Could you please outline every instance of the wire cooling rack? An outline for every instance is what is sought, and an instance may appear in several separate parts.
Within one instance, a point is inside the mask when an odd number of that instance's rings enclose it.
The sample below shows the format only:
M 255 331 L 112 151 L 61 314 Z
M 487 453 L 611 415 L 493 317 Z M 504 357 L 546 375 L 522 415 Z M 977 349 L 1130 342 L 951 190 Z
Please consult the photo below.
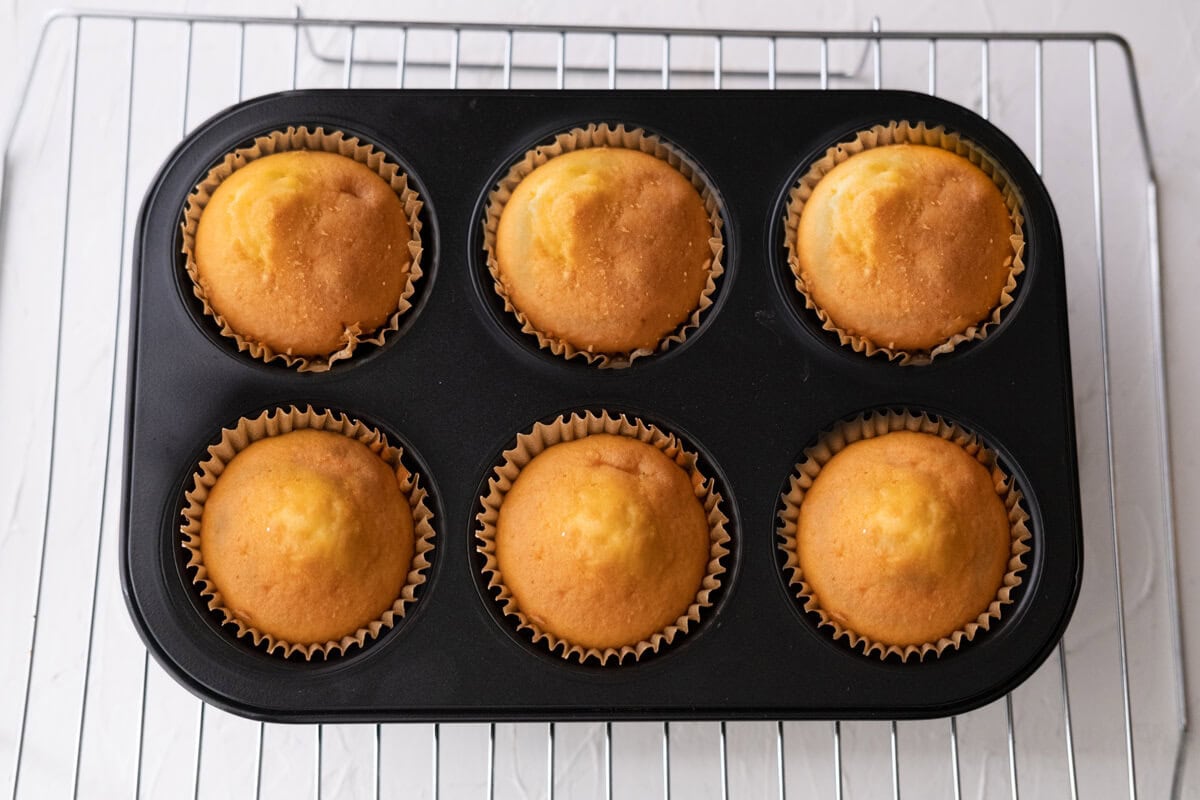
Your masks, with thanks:
M 846 32 L 621 29 L 67 11 L 52 15 L 43 27 L 5 147 L 0 199 L 0 417 L 12 426 L 0 472 L 0 642 L 0 779 L 14 798 L 60 796 L 715 797 L 1158 797 L 1179 794 L 1188 739 L 1172 509 L 1160 295 L 1157 185 L 1131 50 L 1110 34 L 883 32 L 875 20 L 869 30 Z M 121 481 L 130 239 L 136 208 L 158 165 L 185 132 L 229 103 L 273 90 L 316 87 L 903 88 L 934 93 L 975 108 L 1025 147 L 1056 200 L 1064 232 L 1087 556 L 1080 607 L 1059 649 L 1031 679 L 1003 700 L 961 717 L 924 722 L 306 726 L 262 725 L 205 706 L 176 685 L 147 656 L 125 615 L 116 568 L 117 516 Z

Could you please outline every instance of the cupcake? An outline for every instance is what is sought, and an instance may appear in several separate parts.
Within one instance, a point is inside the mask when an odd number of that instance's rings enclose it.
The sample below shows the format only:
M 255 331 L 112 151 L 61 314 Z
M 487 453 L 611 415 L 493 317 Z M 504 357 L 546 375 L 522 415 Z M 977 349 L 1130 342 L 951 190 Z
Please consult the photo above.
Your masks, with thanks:
M 268 362 L 277 358 L 301 370 L 322 371 L 338 360 L 349 358 L 361 342 L 382 343 L 385 334 L 396 329 L 414 291 L 413 283 L 420 275 L 419 202 L 398 169 L 372 148 L 337 133 L 309 132 L 301 127 L 259 138 L 252 147 L 234 152 L 213 169 L 189 199 L 184 226 L 184 250 L 195 293 L 225 334 L 253 356 Z
M 403 616 L 424 576 L 433 534 L 424 491 L 401 462 L 400 451 L 389 446 L 382 435 L 344 417 L 293 409 L 242 421 L 235 429 L 226 430 L 196 474 L 184 514 L 184 541 L 200 592 L 237 632 L 283 655 L 343 652 L 353 644 L 361 645 Z
M 558 136 L 553 144 L 530 151 L 510 172 L 490 196 L 484 244 L 496 290 L 527 333 L 536 337 L 539 345 L 567 358 L 579 355 L 602 366 L 625 366 L 637 357 L 663 350 L 698 325 L 700 313 L 709 306 L 721 268 L 720 214 L 714 196 L 694 167 L 658 139 L 641 131 L 595 125 Z
M 673 436 L 624 418 L 577 416 L 538 426 L 520 438 L 490 482 L 478 535 L 490 586 L 498 590 L 504 613 L 565 658 L 595 659 L 603 664 L 656 651 L 699 620 L 700 609 L 711 604 L 711 592 L 718 587 L 729 540 L 717 490 L 697 469 L 696 456 L 683 450 Z
M 922 364 L 968 340 L 984 338 L 1011 300 L 1023 248 L 1019 202 L 1001 171 L 976 146 L 942 130 L 894 123 L 859 134 L 855 141 L 832 148 L 801 180 L 789 197 L 787 246 L 796 285 L 827 330 L 835 331 L 842 342 L 870 355 L 879 352 L 905 363 Z
M 924 417 L 889 413 L 843 423 L 806 454 L 785 495 L 781 531 L 791 582 L 807 611 L 815 612 L 834 635 L 881 657 L 938 654 L 989 628 L 1019 583 L 1029 535 L 1021 494 L 976 437 L 950 424 Z

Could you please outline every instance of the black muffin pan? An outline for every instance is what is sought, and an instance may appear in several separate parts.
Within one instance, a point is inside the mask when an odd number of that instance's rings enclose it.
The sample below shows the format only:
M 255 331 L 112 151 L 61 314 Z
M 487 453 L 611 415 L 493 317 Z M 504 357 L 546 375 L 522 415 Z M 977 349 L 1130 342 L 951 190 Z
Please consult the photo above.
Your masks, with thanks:
M 907 92 L 829 91 L 301 91 L 258 98 L 222 112 L 196 129 L 170 156 L 144 199 L 135 244 L 120 570 L 133 621 L 152 654 L 173 677 L 204 700 L 235 713 L 272 721 L 525 720 L 919 718 L 961 713 L 1002 696 L 1033 672 L 1057 643 L 1076 601 L 1083 565 L 1062 243 L 1051 199 L 1026 157 L 1003 133 L 970 111 L 933 97 Z M 487 592 L 474 537 L 479 494 L 502 450 L 537 421 L 584 409 L 629 413 L 681 435 L 720 484 L 734 542 L 716 604 L 688 634 L 649 658 L 608 667 L 565 661 L 516 630 Z M 236 638 L 202 602 L 185 564 L 179 528 L 184 491 L 207 445 L 242 416 L 292 404 L 344 411 L 386 431 L 430 490 L 437 536 L 427 580 L 407 618 L 366 647 L 314 663 L 285 659 Z M 784 576 L 777 532 L 781 492 L 803 450 L 836 421 L 885 407 L 938 413 L 982 435 L 1023 489 L 1033 534 L 1022 585 L 991 630 L 940 658 L 880 661 L 833 639 L 797 602 Z M 180 225 L 186 195 L 224 154 L 269 131 L 301 124 L 340 129 L 370 142 L 400 164 L 423 199 L 424 275 L 399 332 L 323 374 L 304 374 L 242 354 L 202 315 L 183 270 Z M 602 121 L 645 127 L 689 155 L 723 201 L 726 271 L 701 325 L 683 344 L 615 371 L 555 357 L 522 332 L 493 293 L 481 246 L 484 197 L 522 152 L 573 126 Z M 854 353 L 820 328 L 793 288 L 783 245 L 784 198 L 800 172 L 829 146 L 877 123 L 903 119 L 945 125 L 982 146 L 1006 169 L 1024 201 L 1027 266 L 1012 305 L 988 338 L 916 368 Z

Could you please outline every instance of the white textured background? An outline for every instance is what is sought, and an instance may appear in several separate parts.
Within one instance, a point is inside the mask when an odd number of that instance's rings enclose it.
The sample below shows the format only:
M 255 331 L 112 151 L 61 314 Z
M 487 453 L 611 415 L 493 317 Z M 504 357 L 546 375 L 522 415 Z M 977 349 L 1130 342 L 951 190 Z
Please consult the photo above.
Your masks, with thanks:
M 134 792 L 143 656 L 119 595 L 115 568 L 116 502 L 101 509 L 121 234 L 128 24 L 98 23 L 88 29 L 89 67 L 80 75 L 64 337 L 54 495 L 47 499 L 56 303 L 64 213 L 66 104 L 61 101 L 70 84 L 70 25 L 51 39 L 7 163 L 0 231 L 0 419 L 5 420 L 0 463 L 0 703 L 0 786 L 10 786 L 29 649 L 39 541 L 47 531 L 46 565 L 21 790 L 23 798 L 69 795 L 79 726 L 92 580 L 98 574 L 95 638 L 80 770 L 82 795 L 125 798 Z M 1200 615 L 1187 613 L 1200 595 L 1194 575 L 1200 565 L 1200 494 L 1194 491 L 1200 436 L 1200 364 L 1188 336 L 1200 287 L 1200 228 L 1195 221 L 1200 202 L 1200 4 L 1183 0 L 1132 2 L 883 3 L 692 2 L 663 4 L 614 0 L 567 14 L 562 3 L 503 4 L 461 0 L 431 7 L 373 2 L 305 2 L 305 15 L 452 20 L 799 29 L 863 29 L 876 13 L 887 30 L 1103 30 L 1124 34 L 1134 48 L 1160 178 L 1170 408 L 1185 631 L 1194 708 L 1200 685 Z M 1122 65 L 1112 48 L 1102 48 L 1100 62 L 1103 177 L 1120 525 L 1139 788 L 1143 797 L 1166 796 L 1176 722 L 1157 467 L 1146 268 L 1145 182 Z M 1067 261 L 1087 550 L 1084 590 L 1066 641 L 1081 796 L 1127 797 L 1098 342 L 1086 46 L 1046 46 L 1046 179 L 1062 217 Z M 157 165 L 181 135 L 181 31 L 144 24 L 139 33 L 127 225 Z M 193 790 L 198 703 L 150 664 L 141 786 L 144 797 L 182 797 Z M 1014 694 L 1019 791 L 1027 797 L 1064 797 L 1068 789 L 1057 656 Z M 257 725 L 209 710 L 198 787 L 204 797 L 245 796 L 252 790 Z M 1009 797 L 1011 787 L 1002 702 L 959 719 L 963 792 L 967 797 Z M 188 128 L 236 99 L 236 38 L 227 29 L 196 28 Z M 901 786 L 908 797 L 951 797 L 948 723 L 937 721 L 899 725 Z M 1032 47 L 994 45 L 991 117 L 1033 155 Z M 263 796 L 312 795 L 318 775 L 314 729 L 267 725 Z M 319 775 L 325 796 L 370 796 L 373 763 L 371 727 L 325 726 Z M 0 10 L 0 132 L 5 130 L 48 3 L 7 1 Z M 545 726 L 498 727 L 497 797 L 545 797 Z M 672 725 L 672 788 L 674 797 L 719 797 L 716 725 Z M 389 726 L 381 734 L 384 796 L 430 796 L 430 728 Z M 615 729 L 615 796 L 634 798 L 661 794 L 658 727 L 620 724 Z M 886 723 L 843 726 L 847 797 L 887 796 L 891 786 Z M 773 725 L 737 724 L 729 727 L 732 796 L 757 799 L 775 792 Z M 788 796 L 833 796 L 830 724 L 788 724 Z M 601 797 L 601 728 L 591 725 L 561 725 L 557 765 L 559 797 Z M 442 797 L 482 796 L 486 727 L 448 726 L 442 730 Z M 290 64 L 290 35 L 253 32 L 247 37 L 246 94 L 285 88 Z M 939 92 L 957 102 L 979 108 L 979 51 L 977 45 L 940 47 Z M 925 89 L 925 44 L 884 46 L 884 87 Z M 301 57 L 300 86 L 338 85 L 341 70 Z M 763 46 L 729 43 L 726 67 L 762 65 Z M 622 63 L 656 63 L 657 43 L 622 40 Z M 157 10 L 247 12 L 248 3 L 165 2 Z M 711 48 L 678 40 L 674 64 L 711 65 Z M 582 39 L 571 42 L 570 60 L 604 60 L 607 42 Z M 495 59 L 500 51 L 496 39 L 464 37 L 463 56 Z M 815 46 L 779 50 L 782 66 L 816 66 Z M 1200 748 L 1192 745 L 1183 796 L 1200 796 Z M 409 54 L 446 57 L 445 39 L 414 39 Z M 358 70 L 355 85 L 389 85 L 390 70 Z M 553 60 L 552 42 L 528 42 L 517 56 Z M 363 34 L 359 54 L 393 54 L 389 42 Z M 445 73 L 413 71 L 417 85 L 444 85 Z M 832 48 L 834 69 L 852 63 L 852 48 Z M 289 4 L 263 3 L 253 13 L 289 15 Z M 316 33 L 331 52 L 342 46 L 337 34 Z M 463 72 L 464 85 L 482 85 L 486 79 Z M 116 497 L 116 462 L 107 495 Z

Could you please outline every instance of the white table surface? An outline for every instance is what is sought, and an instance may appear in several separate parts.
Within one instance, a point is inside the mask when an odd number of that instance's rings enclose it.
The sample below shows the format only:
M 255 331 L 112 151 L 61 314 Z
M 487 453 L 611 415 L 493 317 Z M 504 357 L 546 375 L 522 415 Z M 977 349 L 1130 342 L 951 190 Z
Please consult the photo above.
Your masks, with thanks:
M 1136 57 L 1160 185 L 1167 362 L 1185 643 L 1193 710 L 1200 690 L 1200 614 L 1188 613 L 1200 598 L 1200 493 L 1194 491 L 1200 440 L 1200 362 L 1191 343 L 1199 281 L 1200 225 L 1195 224 L 1200 199 L 1200 4 L 1181 0 L 1046 3 L 1040 0 L 961 4 L 939 2 L 806 4 L 753 0 L 651 4 L 636 0 L 612 0 L 567 12 L 567 3 L 501 4 L 467 0 L 409 7 L 380 2 L 339 3 L 305 2 L 305 15 L 481 21 L 731 28 L 862 29 L 876 13 L 886 29 L 1112 31 L 1129 39 Z M 14 642 L 0 658 L 0 776 L 8 787 L 28 655 L 32 577 L 30 556 L 47 518 L 45 490 L 52 386 L 54 279 L 60 264 L 61 185 L 16 174 L 6 185 L 0 239 L 0 419 L 8 420 L 0 469 L 0 640 Z M 1162 755 L 1174 736 L 1162 545 L 1152 450 L 1138 443 L 1153 432 L 1144 269 L 1144 223 L 1127 219 L 1120 185 L 1105 187 L 1110 272 L 1109 325 L 1113 337 L 1114 390 L 1121 485 L 1125 579 L 1139 764 L 1143 796 L 1161 796 L 1169 782 L 1170 760 Z M 1076 716 L 1077 756 L 1083 797 L 1126 797 L 1113 627 L 1110 535 L 1105 527 L 1106 476 L 1101 403 L 1095 343 L 1074 340 L 1085 514 L 1102 524 L 1086 528 L 1089 564 L 1080 609 L 1066 639 Z M 129 723 L 141 678 L 142 656 L 115 587 L 115 508 L 106 506 L 106 542 L 97 550 L 94 519 L 83 520 L 75 540 L 74 499 L 61 491 L 50 501 L 46 581 L 91 583 L 94 556 L 101 555 L 97 640 L 81 789 L 86 796 L 128 796 L 134 781 Z M 119 165 L 76 175 L 77 191 L 96 197 L 94 213 L 72 215 L 72 262 L 86 275 L 66 299 L 77 366 L 60 397 L 59 440 L 75 442 L 55 479 L 89 487 L 100 498 L 107 414 L 90 410 L 85 398 L 107 399 L 115 293 L 114 260 L 88 261 L 88 248 L 109 246 L 120 228 Z M 78 638 L 55 632 L 87 629 L 87 610 L 57 602 L 52 592 L 44 602 L 22 796 L 57 796 L 70 789 L 70 760 L 55 754 L 74 749 L 81 680 L 77 667 L 55 668 L 79 660 Z M 191 790 L 197 704 L 151 664 L 142 790 L 148 796 L 175 796 Z M 1056 661 L 1015 694 L 1021 792 L 1034 798 L 1063 796 L 1063 756 L 1037 744 L 1060 717 Z M 1002 702 L 962 720 L 964 795 L 1005 798 L 1010 792 Z M 208 716 L 200 794 L 213 797 L 245 793 L 256 727 L 216 711 Z M 12 0 L 0 9 L 0 133 L 8 129 L 18 88 L 50 0 Z M 371 728 L 327 725 L 321 781 L 327 797 L 370 793 Z M 948 796 L 943 722 L 901 724 L 902 782 L 907 796 Z M 502 726 L 498 746 L 498 797 L 544 797 L 544 729 Z M 263 796 L 312 791 L 312 729 L 268 725 Z M 714 726 L 682 725 L 672 727 L 674 796 L 717 797 Z M 729 728 L 733 797 L 760 797 L 773 790 L 773 727 L 747 724 Z M 657 728 L 618 725 L 616 761 L 617 797 L 657 796 L 660 791 Z M 886 726 L 861 724 L 845 730 L 848 798 L 890 792 Z M 429 796 L 427 725 L 385 731 L 385 794 Z M 833 796 L 827 779 L 831 748 L 827 725 L 788 727 L 789 796 Z M 559 796 L 598 797 L 600 740 L 596 726 L 561 726 L 559 733 Z M 443 797 L 480 796 L 484 728 L 451 726 L 443 731 Z M 62 147 L 54 91 L 39 90 L 29 99 L 13 151 L 17 161 L 46 160 L 47 148 Z M 1047 130 L 1047 180 L 1050 186 L 1090 186 L 1072 151 L 1089 146 L 1068 129 Z M 1074 236 L 1071 220 L 1091 218 L 1091 198 L 1054 194 L 1067 234 L 1068 263 L 1093 260 L 1086 225 Z M 99 95 L 80 110 L 99 141 L 123 131 L 124 98 Z M 1128 194 L 1141 200 L 1145 182 L 1130 126 L 1106 145 L 1105 158 L 1129 161 Z M 249 13 L 247 2 L 172 2 L 159 3 L 156 10 Z M 146 151 L 178 140 L 178 122 L 145 121 Z M 1200 796 L 1200 744 L 1190 743 L 1184 796 Z M 136 204 L 164 149 L 133 169 L 129 194 Z M 1095 315 L 1094 288 L 1072 293 L 1072 325 Z M 47 208 L 48 219 L 13 227 L 13 203 Z M 260 49 L 246 65 L 250 75 L 279 62 Z M 48 84 L 62 89 L 69 79 L 60 52 Z M 1087 80 L 1076 64 L 1048 74 L 1048 79 Z M 286 3 L 261 3 L 252 12 L 288 16 Z M 998 115 L 1018 107 L 1021 98 L 992 97 Z M 214 65 L 223 57 L 220 43 L 197 36 L 196 48 L 213 47 Z M 114 53 L 125 51 L 127 33 L 113 26 Z M 231 99 L 190 115 L 192 125 Z M 80 7 L 119 8 L 108 2 L 80 2 Z M 1001 64 L 1009 51 L 996 47 L 992 62 Z M 969 104 L 979 98 L 968 91 L 956 100 Z M 727 64 L 744 57 L 730 47 Z

